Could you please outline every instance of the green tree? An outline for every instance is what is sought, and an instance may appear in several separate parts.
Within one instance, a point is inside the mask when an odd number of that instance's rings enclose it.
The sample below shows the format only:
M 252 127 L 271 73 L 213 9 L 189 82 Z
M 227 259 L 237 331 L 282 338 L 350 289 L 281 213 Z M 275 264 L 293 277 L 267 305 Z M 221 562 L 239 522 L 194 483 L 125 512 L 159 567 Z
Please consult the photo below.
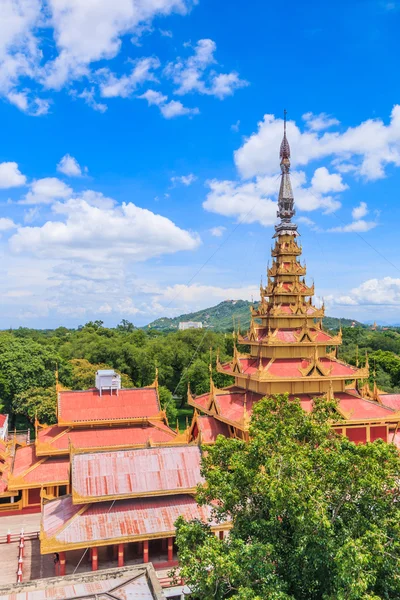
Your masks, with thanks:
M 93 364 L 85 359 L 72 359 L 70 362 L 72 366 L 71 383 L 72 390 L 83 390 L 95 387 L 95 379 L 96 371 L 102 369 L 109 369 L 110 367 L 105 364 Z M 121 373 L 121 379 L 122 387 L 133 387 L 132 380 L 125 374 Z
M 232 520 L 231 536 L 222 541 L 213 536 L 208 525 L 178 519 L 177 525 L 177 541 L 182 575 L 192 591 L 192 598 L 198 600 L 233 598 L 244 600 L 371 600 L 400 598 L 400 458 L 396 446 L 380 441 L 358 446 L 332 431 L 328 419 L 334 406 L 324 400 L 317 401 L 313 414 L 304 413 L 298 401 L 289 401 L 287 395 L 261 400 L 254 409 L 249 442 L 220 437 L 203 457 L 203 472 L 207 485 L 199 490 L 198 501 L 213 506 L 214 519 L 222 521 Z
M 57 423 L 56 412 L 56 391 L 55 386 L 47 388 L 31 388 L 21 393 L 14 398 L 13 405 L 13 410 L 15 414 L 22 415 L 27 418 L 30 423 L 34 423 L 36 415 L 41 424 L 51 425 Z
M 175 401 L 169 389 L 164 386 L 159 386 L 158 390 L 161 408 L 166 411 L 167 416 L 169 424 L 172 428 L 174 428 L 178 416 L 178 412 Z

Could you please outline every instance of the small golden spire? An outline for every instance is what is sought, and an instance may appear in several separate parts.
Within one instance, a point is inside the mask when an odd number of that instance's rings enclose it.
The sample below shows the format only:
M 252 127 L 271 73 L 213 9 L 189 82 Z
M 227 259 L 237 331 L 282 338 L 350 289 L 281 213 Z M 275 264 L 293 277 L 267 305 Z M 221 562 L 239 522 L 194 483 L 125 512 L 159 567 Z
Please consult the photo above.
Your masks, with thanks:
M 179 420 L 177 417 L 176 426 L 176 433 L 179 434 Z
M 55 385 L 57 397 L 58 397 L 58 393 L 60 392 L 59 379 L 58 364 L 56 361 L 55 378 Z
M 335 399 L 334 398 L 333 384 L 332 380 L 329 380 L 329 385 L 326 397 L 329 402 Z
M 356 346 L 356 366 L 358 369 L 359 365 L 359 358 L 358 354 L 359 352 L 358 343 Z

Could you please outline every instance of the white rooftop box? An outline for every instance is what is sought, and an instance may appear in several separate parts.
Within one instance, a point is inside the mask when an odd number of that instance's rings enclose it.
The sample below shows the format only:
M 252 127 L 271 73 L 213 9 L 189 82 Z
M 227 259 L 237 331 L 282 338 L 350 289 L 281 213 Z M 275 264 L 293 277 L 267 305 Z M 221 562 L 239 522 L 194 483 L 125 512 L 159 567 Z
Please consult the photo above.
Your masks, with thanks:
M 116 373 L 113 369 L 101 369 L 96 372 L 96 376 L 95 385 L 99 391 L 101 396 L 103 390 L 110 390 L 111 394 L 115 389 L 118 396 L 118 390 L 121 389 L 121 379 L 120 375 Z

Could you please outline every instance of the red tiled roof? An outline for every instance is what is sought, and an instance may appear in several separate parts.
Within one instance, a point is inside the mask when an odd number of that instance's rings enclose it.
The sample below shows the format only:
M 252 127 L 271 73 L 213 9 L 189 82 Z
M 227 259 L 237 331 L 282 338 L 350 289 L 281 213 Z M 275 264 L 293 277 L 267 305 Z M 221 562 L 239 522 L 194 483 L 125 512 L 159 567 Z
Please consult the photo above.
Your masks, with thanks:
M 208 391 L 207 393 L 196 396 L 193 397 L 194 403 L 205 410 L 207 410 L 209 405 L 210 399 L 210 394 Z
M 396 411 L 400 411 L 400 394 L 380 394 L 380 399 L 383 405 L 387 406 L 395 410 Z
M 63 545 L 94 545 L 100 541 L 119 539 L 130 539 L 141 536 L 162 537 L 174 531 L 174 524 L 179 516 L 183 516 L 187 520 L 198 519 L 208 523 L 211 515 L 209 507 L 199 507 L 194 498 L 187 494 L 168 497 L 122 500 L 115 502 L 104 502 L 88 506 L 87 510 L 77 512 L 84 507 L 77 505 L 73 507 L 71 496 L 66 496 L 47 503 L 43 506 L 42 523 L 44 536 L 42 549 L 46 552 L 45 538 L 53 538 L 52 544 L 58 542 Z
M 126 427 L 101 427 L 91 428 L 71 429 L 64 427 L 52 426 L 39 430 L 38 437 L 39 450 L 42 454 L 46 454 L 47 450 L 41 451 L 40 444 L 50 444 L 55 451 L 63 451 L 68 452 L 69 446 L 69 440 L 75 448 L 93 448 L 119 446 L 125 446 L 144 445 L 150 440 L 156 443 L 165 443 L 171 441 L 176 437 L 176 433 L 163 423 L 159 421 L 151 421 L 151 425 L 134 425 Z
M 118 394 L 105 392 L 101 396 L 97 388 L 84 391 L 66 391 L 60 392 L 59 397 L 58 415 L 59 423 L 83 423 L 87 421 L 95 422 L 108 421 L 126 421 L 144 418 L 156 417 L 160 411 L 160 407 L 156 388 L 138 388 L 134 389 L 121 389 Z
M 203 415 L 198 417 L 197 421 L 198 427 L 201 433 L 201 442 L 205 444 L 215 442 L 218 435 L 222 435 L 225 437 L 229 437 L 229 431 L 227 425 L 216 419 L 212 416 L 207 415 Z
M 356 421 L 366 419 L 378 419 L 388 417 L 394 414 L 391 409 L 381 405 L 376 402 L 365 399 L 361 397 L 357 398 L 352 395 L 341 393 L 336 393 L 335 396 L 339 401 L 339 407 L 347 419 Z
M 0 414 L 0 427 L 4 427 L 3 426 L 6 420 L 8 415 L 2 414 Z
M 261 358 L 261 364 L 264 371 L 269 364 L 268 372 L 273 376 L 285 378 L 294 378 L 302 376 L 300 369 L 304 369 L 311 365 L 311 361 L 306 359 L 297 358 L 289 359 L 276 359 L 272 361 L 268 358 Z M 329 376 L 335 377 L 338 376 L 352 378 L 358 370 L 354 367 L 328 358 L 320 358 L 319 361 L 322 366 L 330 372 Z M 260 361 L 252 357 L 239 358 L 242 371 L 244 374 L 251 375 L 257 372 Z M 232 364 L 228 363 L 222 366 L 225 371 L 230 372 Z
M 36 485 L 52 483 L 63 483 L 69 480 L 69 457 L 49 458 L 45 459 L 36 457 L 34 444 L 17 448 L 15 455 L 12 471 L 12 478 L 23 478 L 24 484 L 28 484 Z
M 200 473 L 200 462 L 201 458 L 199 446 L 173 446 L 80 454 L 72 455 L 72 485 L 74 501 L 99 501 L 110 496 L 121 498 L 148 495 L 164 495 L 174 491 L 180 493 L 194 489 L 202 480 Z

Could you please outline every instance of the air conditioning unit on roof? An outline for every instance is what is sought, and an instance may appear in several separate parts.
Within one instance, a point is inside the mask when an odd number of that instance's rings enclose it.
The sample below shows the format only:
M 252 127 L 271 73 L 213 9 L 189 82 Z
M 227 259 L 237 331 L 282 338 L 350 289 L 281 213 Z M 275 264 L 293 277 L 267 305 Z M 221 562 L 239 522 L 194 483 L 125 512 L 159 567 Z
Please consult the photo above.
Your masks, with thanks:
M 101 397 L 103 390 L 110 390 L 111 395 L 114 389 L 118 396 L 118 392 L 121 388 L 121 376 L 112 369 L 101 369 L 96 372 L 95 386 L 99 391 Z

